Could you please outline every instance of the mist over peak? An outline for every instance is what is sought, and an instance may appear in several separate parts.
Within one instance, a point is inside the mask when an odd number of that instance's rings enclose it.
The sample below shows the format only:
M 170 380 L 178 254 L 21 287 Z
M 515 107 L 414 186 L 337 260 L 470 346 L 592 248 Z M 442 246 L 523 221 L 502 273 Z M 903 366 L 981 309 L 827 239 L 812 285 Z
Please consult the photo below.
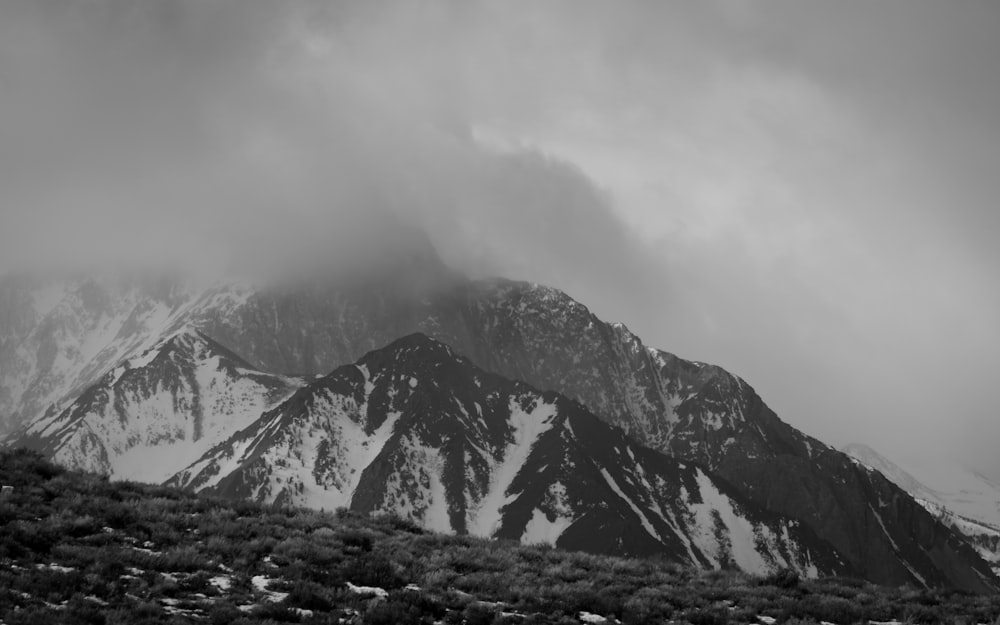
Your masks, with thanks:
M 470 278 L 497 275 L 557 286 L 607 319 L 622 321 L 652 344 L 736 371 L 771 399 L 779 413 L 835 445 L 861 439 L 888 451 L 972 456 L 992 475 L 1000 475 L 993 442 L 999 434 L 990 381 L 997 377 L 997 247 L 997 123 L 996 8 L 982 2 L 947 10 L 920 0 L 830 6 L 812 1 L 645 3 L 550 2 L 512 8 L 496 1 L 340 2 L 239 0 L 9 1 L 0 3 L 0 275 L 12 272 L 161 273 L 166 269 L 207 282 L 234 273 L 256 281 L 387 272 L 407 246 L 378 224 L 388 214 L 424 232 L 444 265 Z M 833 379 L 840 390 L 837 402 L 817 402 Z M 433 257 L 419 250 L 409 266 L 432 268 Z M 918 364 L 964 362 L 964 368 Z

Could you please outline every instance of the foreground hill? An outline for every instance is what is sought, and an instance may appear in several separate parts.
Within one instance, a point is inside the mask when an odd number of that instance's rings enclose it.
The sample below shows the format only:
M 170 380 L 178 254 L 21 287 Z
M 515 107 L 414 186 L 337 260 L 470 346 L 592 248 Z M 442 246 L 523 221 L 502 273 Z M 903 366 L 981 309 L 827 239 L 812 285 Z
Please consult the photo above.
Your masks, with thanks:
M 903 620 L 916 623 L 991 623 L 1000 617 L 1000 598 L 941 590 L 889 589 L 846 578 L 802 581 L 789 572 L 761 578 L 733 572 L 700 573 L 651 560 L 589 555 L 544 547 L 433 534 L 395 517 L 370 518 L 345 512 L 332 513 L 203 497 L 169 488 L 106 480 L 95 475 L 67 472 L 31 452 L 0 452 L 0 484 L 12 486 L 0 500 L 0 622 L 10 625 L 45 623 L 256 623 L 273 622 L 334 623 L 617 623 L 739 623 L 777 621 L 810 624 Z
M 883 584 L 947 585 L 975 591 L 997 590 L 1000 582 L 975 551 L 897 485 L 782 421 L 746 382 L 716 366 L 689 361 L 650 347 L 620 324 L 607 324 L 564 293 L 543 286 L 503 280 L 469 281 L 454 277 L 429 252 L 408 265 L 406 286 L 392 280 L 345 284 L 312 280 L 260 287 L 223 284 L 199 292 L 173 287 L 155 291 L 148 303 L 107 323 L 120 330 L 87 366 L 72 346 L 100 344 L 107 335 L 57 319 L 57 340 L 47 342 L 50 314 L 39 313 L 37 290 L 22 284 L 11 302 L 29 302 L 7 316 L 21 320 L 12 335 L 28 331 L 27 340 L 7 339 L 0 349 L 17 364 L 0 396 L 20 419 L 37 418 L 37 393 L 18 394 L 22 389 L 57 388 L 56 379 L 72 380 L 44 397 L 62 397 L 48 412 L 58 414 L 79 397 L 79 382 L 95 371 L 106 372 L 107 355 L 122 353 L 127 345 L 154 345 L 182 327 L 191 327 L 237 353 L 258 370 L 275 374 L 325 374 L 407 334 L 419 331 L 445 343 L 484 370 L 561 393 L 630 434 L 638 443 L 684 461 L 695 462 L 729 482 L 743 499 L 778 516 L 795 519 L 836 550 L 856 574 Z M 81 286 L 51 310 L 78 312 Z M 142 311 L 155 309 L 161 322 L 125 323 L 124 318 L 147 319 Z M 127 304 L 104 307 L 125 311 Z

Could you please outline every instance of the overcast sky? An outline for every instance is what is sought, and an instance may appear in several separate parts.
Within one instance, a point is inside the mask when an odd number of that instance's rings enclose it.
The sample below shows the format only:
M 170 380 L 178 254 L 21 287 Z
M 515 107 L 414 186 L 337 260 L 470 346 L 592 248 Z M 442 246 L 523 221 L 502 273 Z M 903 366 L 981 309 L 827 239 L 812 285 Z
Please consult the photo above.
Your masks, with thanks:
M 623 321 L 650 345 L 723 366 L 748 380 L 784 420 L 834 445 L 863 441 L 900 461 L 928 451 L 953 457 L 1000 476 L 1000 416 L 993 390 L 1000 377 L 1000 209 L 1000 4 L 992 0 L 918 1 L 701 0 L 686 2 L 257 2 L 246 0 L 9 0 L 0 4 L 0 268 L 179 263 L 204 268 L 255 258 L 270 264 L 301 253 L 325 254 L 345 224 L 375 209 L 402 213 L 425 227 L 448 263 L 471 275 L 499 274 L 557 285 L 609 321 Z

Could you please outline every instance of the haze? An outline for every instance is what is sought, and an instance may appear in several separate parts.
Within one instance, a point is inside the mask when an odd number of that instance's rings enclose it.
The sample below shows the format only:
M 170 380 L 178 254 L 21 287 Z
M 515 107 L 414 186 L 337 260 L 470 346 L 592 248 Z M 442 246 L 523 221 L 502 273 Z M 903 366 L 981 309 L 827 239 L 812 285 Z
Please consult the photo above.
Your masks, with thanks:
M 834 445 L 860 440 L 895 458 L 950 457 L 1000 477 L 1000 421 L 992 386 L 1000 375 L 1000 292 L 997 288 L 1000 177 L 1000 6 L 995 2 L 724 0 L 689 2 L 335 2 L 11 0 L 0 4 L 0 270 L 177 265 L 204 272 L 248 264 L 298 266 L 353 245 L 373 250 L 390 243 L 375 236 L 359 241 L 341 234 L 373 213 L 398 215 L 425 229 L 448 264 L 472 276 L 496 274 L 559 286 L 607 320 L 624 322 L 648 343 L 689 358 L 717 363 L 747 379 L 784 420 Z

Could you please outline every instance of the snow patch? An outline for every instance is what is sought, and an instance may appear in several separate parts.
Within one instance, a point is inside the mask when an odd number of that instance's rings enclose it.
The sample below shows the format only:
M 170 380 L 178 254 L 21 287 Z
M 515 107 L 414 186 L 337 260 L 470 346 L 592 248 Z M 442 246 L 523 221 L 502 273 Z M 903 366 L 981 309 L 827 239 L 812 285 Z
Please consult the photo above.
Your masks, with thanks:
M 552 428 L 557 411 L 555 404 L 539 404 L 530 411 L 523 410 L 517 398 L 511 397 L 509 403 L 511 434 L 511 440 L 504 450 L 501 461 L 497 462 L 487 455 L 487 460 L 491 466 L 491 478 L 490 485 L 486 493 L 470 513 L 467 525 L 470 534 L 481 536 L 491 536 L 499 528 L 503 507 L 515 497 L 508 494 L 511 484 L 526 462 L 535 444 L 542 435 Z
M 572 517 L 557 515 L 554 520 L 549 520 L 544 512 L 536 508 L 533 512 L 533 516 L 528 522 L 522 535 L 520 541 L 526 544 L 535 544 L 544 543 L 554 545 L 563 532 L 575 521 Z
M 49 570 L 62 573 L 68 573 L 76 571 L 76 568 L 64 566 L 56 564 L 37 564 L 34 568 Z
M 786 530 L 778 537 L 766 526 L 756 526 L 737 511 L 729 498 L 719 491 L 709 477 L 699 469 L 695 475 L 702 503 L 689 502 L 695 521 L 691 534 L 692 542 L 708 557 L 720 567 L 731 561 L 744 571 L 756 574 L 766 574 L 778 566 L 792 566 L 794 562 L 787 562 L 780 554 L 778 547 L 782 542 L 791 543 Z M 758 543 L 771 547 L 767 558 L 758 551 Z M 805 574 L 810 578 L 819 574 L 811 564 Z
M 660 540 L 660 537 L 651 523 L 643 512 L 621 489 L 617 483 L 607 470 L 603 467 L 599 470 L 609 486 L 636 514 L 647 533 L 656 540 Z
M 350 582 L 346 582 L 348 589 L 355 594 L 371 596 L 375 596 L 381 598 L 385 598 L 388 596 L 388 592 L 380 587 L 358 586 Z
M 251 580 L 252 585 L 257 591 L 263 593 L 265 601 L 277 603 L 282 601 L 287 597 L 289 593 L 268 590 L 269 583 L 276 580 L 270 579 L 263 575 L 256 575 Z

